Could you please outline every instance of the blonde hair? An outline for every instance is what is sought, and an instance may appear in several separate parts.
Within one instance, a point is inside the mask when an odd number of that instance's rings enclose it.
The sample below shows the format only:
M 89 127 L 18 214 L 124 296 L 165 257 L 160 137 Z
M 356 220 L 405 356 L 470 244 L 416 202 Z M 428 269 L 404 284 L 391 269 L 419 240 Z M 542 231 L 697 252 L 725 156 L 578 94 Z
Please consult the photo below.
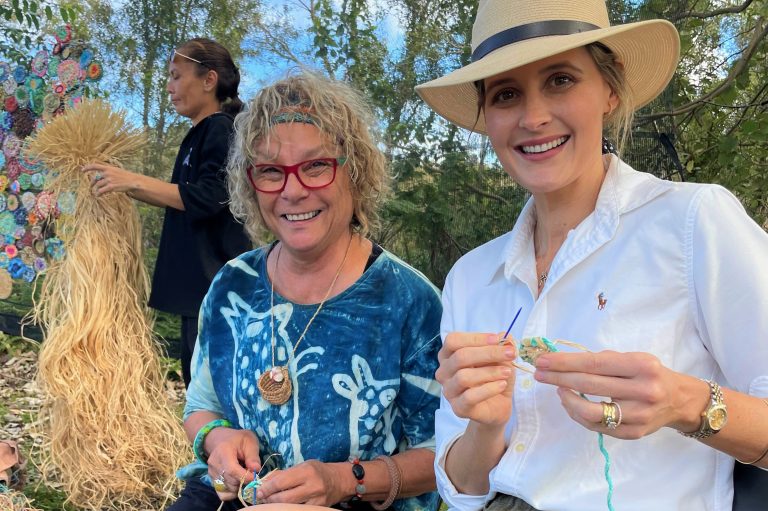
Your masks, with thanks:
M 603 129 L 615 143 L 618 154 L 621 155 L 631 133 L 631 127 L 634 117 L 635 106 L 622 64 L 617 59 L 616 55 L 607 47 L 601 43 L 597 42 L 584 46 L 594 61 L 601 75 L 619 100 L 617 106 L 605 117 Z
M 305 113 L 327 138 L 338 143 L 342 150 L 350 178 L 354 211 L 350 228 L 364 236 L 378 228 L 380 220 L 379 208 L 389 189 L 389 174 L 387 160 L 377 145 L 378 137 L 373 133 L 374 116 L 362 95 L 346 83 L 311 72 L 301 71 L 286 77 L 262 89 L 247 105 L 247 109 L 236 117 L 234 138 L 230 151 L 227 169 L 231 211 L 235 217 L 243 222 L 249 235 L 254 242 L 261 243 L 266 229 L 259 209 L 257 196 L 246 174 L 246 169 L 256 159 L 255 147 L 262 142 L 269 143 L 274 125 L 273 116 L 285 113 Z

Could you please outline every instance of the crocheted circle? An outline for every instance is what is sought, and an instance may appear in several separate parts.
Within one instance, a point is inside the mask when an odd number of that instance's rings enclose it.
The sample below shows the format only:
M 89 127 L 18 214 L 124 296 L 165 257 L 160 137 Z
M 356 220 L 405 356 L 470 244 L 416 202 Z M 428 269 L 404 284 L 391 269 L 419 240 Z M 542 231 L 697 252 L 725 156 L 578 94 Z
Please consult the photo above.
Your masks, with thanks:
M 29 283 L 33 282 L 35 278 L 36 274 L 36 273 L 32 267 L 28 266 L 26 266 L 24 272 L 22 276 L 22 280 Z M 32 264 L 31 261 L 30 264 Z
M 55 206 L 55 198 L 52 192 L 48 191 L 44 191 L 37 195 L 36 199 L 35 208 L 35 212 L 38 217 L 42 219 L 46 218 L 53 213 Z
M 63 258 L 65 254 L 65 250 L 63 242 L 58 238 L 54 237 L 46 240 L 45 239 L 46 251 L 53 259 L 57 261 Z M 2 226 L 2 214 L 0 214 L 0 229 Z
M 35 115 L 29 108 L 20 108 L 12 113 L 13 122 L 12 129 L 13 131 L 19 139 L 26 139 L 33 132 L 35 125 Z
M 4 251 L 10 260 L 11 259 L 15 258 L 18 254 L 18 250 L 16 246 L 14 245 L 6 245 Z
M 16 228 L 15 220 L 12 213 L 8 211 L 3 211 L 5 212 L 0 213 L 0 234 L 7 236 L 11 236 Z
M 32 76 L 32 75 L 27 78 L 25 83 L 30 91 L 35 91 L 44 88 L 45 84 L 44 79 L 38 76 Z
M 23 173 L 18 176 L 18 177 L 17 181 L 21 190 L 27 190 L 30 188 L 31 184 L 31 178 L 29 174 Z
M 12 120 L 11 113 L 3 110 L 4 111 L 0 111 L 0 130 L 4 130 L 6 131 L 10 129 L 12 124 Z
M 18 155 L 21 148 L 22 144 L 21 140 L 15 135 L 13 133 L 9 133 L 3 142 L 3 151 L 7 159 L 14 158 Z
M 23 157 L 19 161 L 25 172 L 30 174 L 44 170 L 44 166 L 42 161 L 31 157 L 26 149 L 22 151 Z
M 8 79 L 11 75 L 11 69 L 10 65 L 6 62 L 2 61 L 4 62 L 0 62 L 0 82 L 3 82 Z
M 18 258 L 10 258 L 7 268 L 8 273 L 15 279 L 20 279 L 24 274 L 27 268 L 25 264 Z
M 75 210 L 76 201 L 76 197 L 74 193 L 69 191 L 65 191 L 60 193 L 57 199 L 57 206 L 60 212 L 64 214 L 73 214 Z
M 31 67 L 33 73 L 40 77 L 42 77 L 46 75 L 48 71 L 48 67 L 49 55 L 47 51 L 43 49 L 38 51 L 33 58 L 30 64 L 30 69 Z
M 57 75 L 58 66 L 62 60 L 57 56 L 53 56 L 49 58 L 47 66 L 47 74 L 51 77 L 56 77 Z
M 32 248 L 35 253 L 41 257 L 45 255 L 45 244 L 44 240 L 38 237 L 32 244 Z
M 14 194 L 7 195 L 6 204 L 6 208 L 8 212 L 14 212 L 18 209 L 19 205 L 18 197 Z M 14 222 L 15 225 L 15 219 Z M 12 232 L 14 231 L 9 231 Z
M 85 48 L 82 52 L 79 59 L 79 64 L 81 68 L 85 69 L 90 64 L 93 59 L 93 52 L 89 49 Z
M 93 62 L 87 67 L 86 74 L 86 78 L 91 81 L 95 81 L 100 79 L 103 75 L 103 70 L 101 64 L 97 62 Z
M 6 111 L 11 113 L 15 111 L 18 107 L 18 103 L 14 95 L 9 95 L 9 96 L 5 98 L 3 102 L 4 106 L 4 108 Z
M 17 225 L 17 229 L 14 233 L 15 237 L 19 238 L 23 237 L 25 231 L 24 225 L 27 223 L 28 213 L 26 209 L 22 207 L 18 207 L 13 213 L 14 214 L 15 222 Z M 24 232 L 19 232 L 19 228 Z
M 8 178 L 11 183 L 15 182 L 18 177 L 22 172 L 21 166 L 16 158 L 12 157 L 7 159 L 6 166 L 6 174 Z M 18 183 L 16 183 L 16 187 L 18 187 Z M 11 187 L 9 184 L 9 190 Z
M 44 258 L 40 257 L 35 258 L 33 263 L 34 267 L 34 270 L 38 273 L 44 272 L 47 268 L 47 264 Z M 33 248 L 37 254 L 37 244 L 44 248 L 44 244 L 42 240 L 38 240 L 34 243 Z
M 31 181 L 32 187 L 37 188 L 42 188 L 44 184 L 45 175 L 41 172 L 39 172 L 31 175 Z
M 32 192 L 28 191 L 21 195 L 21 202 L 22 206 L 28 210 L 32 210 L 35 207 L 37 199 L 36 195 Z
M 68 88 L 75 84 L 78 80 L 80 75 L 80 68 L 77 61 L 72 60 L 64 60 L 58 65 L 57 72 L 59 80 Z
M 20 85 L 16 90 L 14 94 L 18 107 L 22 108 L 27 106 L 29 102 L 30 96 L 30 92 L 28 88 L 24 85 Z
M 12 96 L 15 92 L 18 85 L 12 77 L 9 78 L 2 82 L 3 89 L 4 93 L 8 96 Z
M 61 105 L 61 97 L 53 93 L 50 93 L 44 96 L 43 103 L 43 107 L 44 111 L 53 114 Z
M 4 191 L 8 185 L 9 181 L 8 177 L 4 175 L 0 175 L 0 191 Z
M 27 71 L 23 66 L 19 65 L 13 71 L 13 77 L 17 84 L 21 84 L 25 82 L 27 75 Z
M 62 45 L 67 43 L 71 40 L 72 34 L 70 25 L 63 25 L 65 26 L 58 27 L 53 34 L 57 42 Z

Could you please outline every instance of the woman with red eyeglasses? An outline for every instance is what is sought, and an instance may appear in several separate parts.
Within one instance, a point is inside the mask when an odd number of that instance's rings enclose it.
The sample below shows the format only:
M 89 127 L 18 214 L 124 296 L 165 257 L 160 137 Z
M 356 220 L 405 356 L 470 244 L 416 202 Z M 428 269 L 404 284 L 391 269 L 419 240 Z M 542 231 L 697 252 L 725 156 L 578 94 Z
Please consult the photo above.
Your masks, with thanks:
M 228 261 L 252 247 L 241 225 L 233 217 L 227 205 L 228 198 L 225 169 L 234 117 L 244 107 L 238 96 L 240 76 L 228 50 L 211 39 L 197 38 L 186 42 L 171 54 L 167 90 L 174 108 L 178 114 L 191 120 L 192 124 L 179 149 L 170 182 L 98 162 L 85 165 L 83 170 L 90 173 L 95 196 L 116 192 L 126 193 L 135 199 L 154 206 L 166 208 L 149 304 L 153 308 L 181 316 L 181 361 L 185 385 L 189 385 L 190 375 L 189 365 L 197 335 L 198 312 L 203 298 L 216 272 Z
M 186 468 L 187 486 L 172 511 L 204 510 L 239 509 L 242 503 L 303 504 L 361 509 L 435 509 L 438 502 L 433 473 L 434 413 L 439 404 L 439 389 L 435 380 L 441 310 L 439 292 L 423 275 L 367 238 L 379 223 L 378 209 L 388 188 L 387 163 L 372 132 L 373 118 L 362 97 L 346 84 L 307 73 L 292 75 L 263 89 L 235 121 L 235 139 L 228 166 L 231 209 L 257 244 L 267 235 L 275 240 L 228 263 L 214 280 L 202 306 L 199 340 L 192 363 L 192 380 L 187 395 L 184 424 L 199 462 Z

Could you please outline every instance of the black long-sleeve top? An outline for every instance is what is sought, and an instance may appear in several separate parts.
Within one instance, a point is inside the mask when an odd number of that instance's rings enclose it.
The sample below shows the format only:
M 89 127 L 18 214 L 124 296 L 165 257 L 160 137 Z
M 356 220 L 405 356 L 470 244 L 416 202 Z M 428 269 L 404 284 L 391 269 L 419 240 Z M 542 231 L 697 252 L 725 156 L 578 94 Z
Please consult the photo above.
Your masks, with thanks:
M 192 317 L 197 316 L 203 298 L 214 276 L 227 261 L 252 248 L 243 226 L 234 219 L 228 207 L 225 167 L 230 139 L 233 132 L 233 118 L 227 114 L 217 113 L 204 119 L 190 129 L 179 148 L 170 183 L 178 184 L 185 211 L 166 206 L 165 215 L 149 301 L 150 307 L 167 312 Z

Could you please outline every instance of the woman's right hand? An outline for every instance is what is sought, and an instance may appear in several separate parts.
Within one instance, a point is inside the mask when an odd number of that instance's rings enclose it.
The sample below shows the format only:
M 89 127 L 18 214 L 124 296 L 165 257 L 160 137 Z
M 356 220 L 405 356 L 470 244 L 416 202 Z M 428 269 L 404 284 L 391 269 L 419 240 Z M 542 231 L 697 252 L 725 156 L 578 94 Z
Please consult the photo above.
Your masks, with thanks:
M 244 485 L 253 480 L 253 473 L 261 470 L 261 464 L 259 456 L 259 443 L 255 434 L 249 430 L 219 427 L 214 429 L 205 437 L 205 451 L 210 453 L 208 457 L 208 474 L 213 482 L 222 475 L 227 491 L 217 493 L 222 501 L 235 499 L 241 483 Z
M 515 376 L 513 362 L 516 357 L 515 341 L 499 344 L 502 334 L 452 332 L 446 336 L 443 346 L 438 355 L 439 367 L 436 373 L 436 379 L 442 385 L 445 398 L 449 401 L 455 414 L 459 417 L 466 418 L 484 425 L 502 425 L 507 423 L 511 415 Z

